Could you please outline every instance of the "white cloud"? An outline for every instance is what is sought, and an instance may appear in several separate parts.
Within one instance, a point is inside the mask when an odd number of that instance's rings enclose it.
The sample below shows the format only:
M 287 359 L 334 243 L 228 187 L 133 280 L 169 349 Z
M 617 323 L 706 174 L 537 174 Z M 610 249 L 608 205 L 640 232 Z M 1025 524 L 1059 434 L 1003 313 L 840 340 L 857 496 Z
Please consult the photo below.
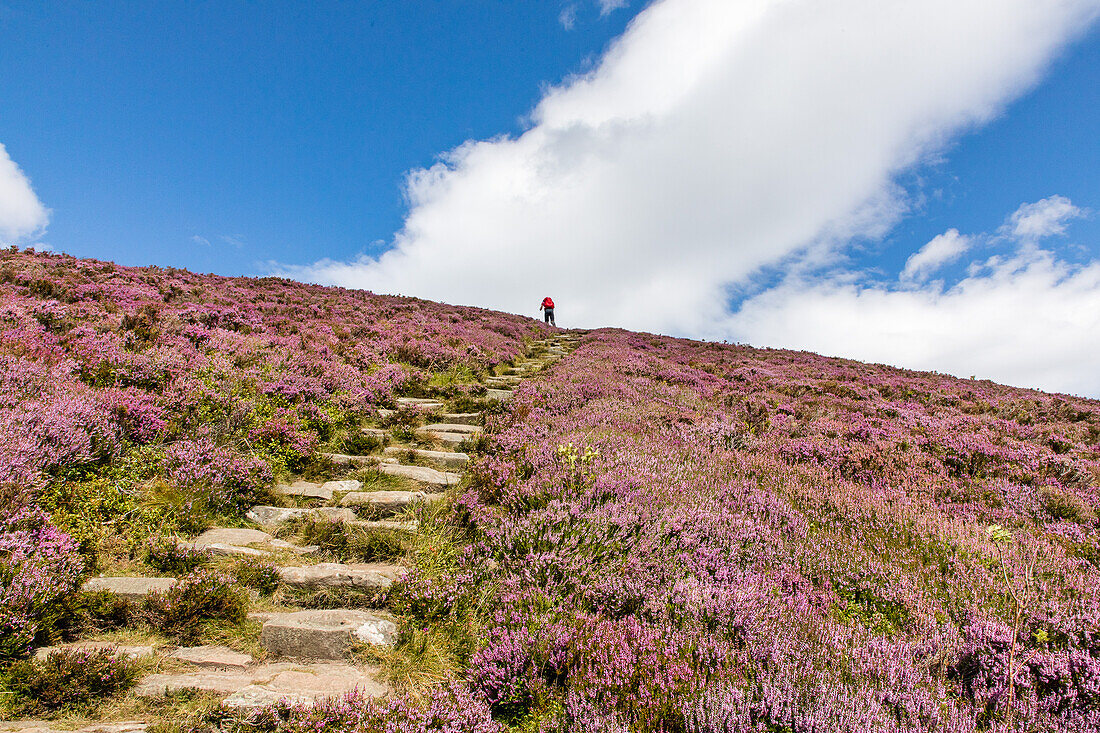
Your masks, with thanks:
M 520 136 L 468 142 L 407 179 L 409 213 L 390 250 L 378 256 L 280 270 L 291 277 L 535 314 L 545 293 L 556 298 L 559 323 L 569 326 L 613 325 L 686 335 L 720 337 L 737 327 L 728 310 L 728 293 L 747 286 L 762 268 L 782 267 L 811 253 L 818 264 L 835 256 L 835 247 L 853 237 L 882 235 L 908 206 L 894 179 L 898 173 L 938 153 L 953 136 L 988 120 L 1036 81 L 1052 57 L 1095 19 L 1100 0 L 657 0 L 640 13 L 592 71 L 549 90 L 531 115 L 531 127 Z
M 195 234 L 197 235 L 192 235 L 190 239 L 194 244 L 206 247 L 210 247 L 211 245 L 210 241 L 205 237 Z
M 1069 220 L 1083 216 L 1081 209 L 1073 205 L 1069 199 L 1063 196 L 1055 195 L 1033 203 L 1021 205 L 1007 220 L 1003 230 L 1015 238 L 1027 242 L 1033 242 L 1045 237 L 1064 234 L 1066 225 Z
M 4 145 L 0 143 L 0 243 L 14 243 L 40 235 L 45 229 L 49 220 L 49 212 L 38 199 L 28 178 L 17 164 L 10 158 Z
M 836 280 L 814 283 L 793 279 L 746 302 L 730 323 L 734 338 L 758 345 L 778 345 L 868 361 L 894 364 L 964 376 L 976 375 L 1009 384 L 1084 395 L 1100 396 L 1100 374 L 1094 366 L 1100 355 L 1100 262 L 1082 266 L 1069 265 L 1046 251 L 1027 249 L 1007 259 L 992 258 L 985 266 L 944 292 L 937 286 L 898 290 L 883 284 L 864 285 Z
M 630 0 L 598 0 L 598 4 L 600 8 L 600 13 L 602 17 L 608 15 L 615 10 L 623 8 L 627 6 Z
M 573 30 L 575 26 L 577 18 L 577 7 L 574 3 L 563 7 L 558 18 L 559 22 L 565 30 Z
M 962 235 L 957 230 L 952 228 L 932 239 L 906 261 L 901 277 L 903 281 L 916 282 L 923 281 L 932 273 L 944 265 L 958 258 L 970 247 L 971 239 Z

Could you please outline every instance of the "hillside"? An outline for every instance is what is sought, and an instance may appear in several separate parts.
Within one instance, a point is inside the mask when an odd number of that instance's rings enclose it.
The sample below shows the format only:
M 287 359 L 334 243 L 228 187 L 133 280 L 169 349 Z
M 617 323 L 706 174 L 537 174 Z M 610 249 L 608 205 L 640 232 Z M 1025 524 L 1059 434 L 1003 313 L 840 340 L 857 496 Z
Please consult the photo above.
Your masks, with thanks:
M 482 731 L 1088 731 L 1100 729 L 1100 402 L 806 354 L 691 341 L 611 330 L 567 334 L 518 316 L 276 280 L 224 278 L 10 251 L 0 255 L 3 384 L 0 401 L 0 479 L 4 486 L 0 602 L 7 717 L 54 716 L 54 727 L 127 720 L 166 730 L 233 730 Z M 28 700 L 57 685 L 88 692 L 45 708 Z M 285 682 L 305 669 L 320 683 Z M 321 692 L 360 691 L 324 702 Z

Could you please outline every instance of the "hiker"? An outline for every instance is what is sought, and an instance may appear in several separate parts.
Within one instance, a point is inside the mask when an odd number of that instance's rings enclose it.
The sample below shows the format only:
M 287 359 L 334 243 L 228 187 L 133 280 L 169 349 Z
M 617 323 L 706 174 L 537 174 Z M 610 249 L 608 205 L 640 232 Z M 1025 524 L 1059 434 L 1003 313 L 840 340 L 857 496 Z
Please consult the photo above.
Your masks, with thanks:
M 548 296 L 543 299 L 540 309 L 544 311 L 544 322 L 556 327 L 554 316 L 554 301 Z

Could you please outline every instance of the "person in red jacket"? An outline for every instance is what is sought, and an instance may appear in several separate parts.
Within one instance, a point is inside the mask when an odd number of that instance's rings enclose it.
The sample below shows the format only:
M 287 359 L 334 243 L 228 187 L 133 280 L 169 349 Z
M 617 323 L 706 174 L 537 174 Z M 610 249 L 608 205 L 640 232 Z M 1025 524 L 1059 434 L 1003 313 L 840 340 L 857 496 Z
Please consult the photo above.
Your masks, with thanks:
M 556 327 L 554 316 L 554 301 L 548 296 L 543 299 L 540 309 L 544 311 L 544 322 Z

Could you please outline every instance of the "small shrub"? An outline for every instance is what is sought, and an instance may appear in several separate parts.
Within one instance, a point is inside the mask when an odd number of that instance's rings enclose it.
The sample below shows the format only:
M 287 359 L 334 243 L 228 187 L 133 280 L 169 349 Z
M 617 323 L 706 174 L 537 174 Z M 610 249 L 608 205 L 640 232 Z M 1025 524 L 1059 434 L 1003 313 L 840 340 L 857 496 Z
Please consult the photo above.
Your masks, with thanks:
M 138 670 L 136 663 L 107 649 L 86 650 L 74 649 L 53 651 L 43 660 L 24 660 L 13 663 L 4 675 L 4 683 L 11 696 L 6 706 L 10 715 L 23 716 L 62 711 L 87 712 L 103 699 L 127 689 L 137 680 Z
M 1085 525 L 1093 525 L 1097 523 L 1097 514 L 1095 510 L 1074 494 L 1048 485 L 1041 488 L 1039 494 L 1040 501 L 1044 509 L 1055 519 L 1071 521 Z
M 357 431 L 349 434 L 339 443 L 339 452 L 351 455 L 366 455 L 374 452 L 383 447 L 383 440 L 372 434 Z
M 144 614 L 151 625 L 182 642 L 190 642 L 197 639 L 205 626 L 212 622 L 238 624 L 244 620 L 247 612 L 247 598 L 230 576 L 205 570 L 198 570 L 180 579 L 174 587 L 162 593 L 151 593 L 144 601 Z
M 76 543 L 72 538 L 53 527 L 44 513 L 39 509 L 26 508 L 0 515 L 0 659 L 24 656 L 28 652 L 35 637 L 50 631 L 50 627 L 60 621 L 55 617 L 59 601 L 77 590 L 83 566 Z
M 233 574 L 238 584 L 252 589 L 265 596 L 270 596 L 277 590 L 280 580 L 278 573 L 274 565 L 265 562 L 255 563 L 254 561 L 242 560 L 233 568 Z
M 209 558 L 207 553 L 182 545 L 173 537 L 162 535 L 156 535 L 149 538 L 145 546 L 144 557 L 145 562 L 159 572 L 175 575 L 185 574 L 194 570 L 207 562 Z

